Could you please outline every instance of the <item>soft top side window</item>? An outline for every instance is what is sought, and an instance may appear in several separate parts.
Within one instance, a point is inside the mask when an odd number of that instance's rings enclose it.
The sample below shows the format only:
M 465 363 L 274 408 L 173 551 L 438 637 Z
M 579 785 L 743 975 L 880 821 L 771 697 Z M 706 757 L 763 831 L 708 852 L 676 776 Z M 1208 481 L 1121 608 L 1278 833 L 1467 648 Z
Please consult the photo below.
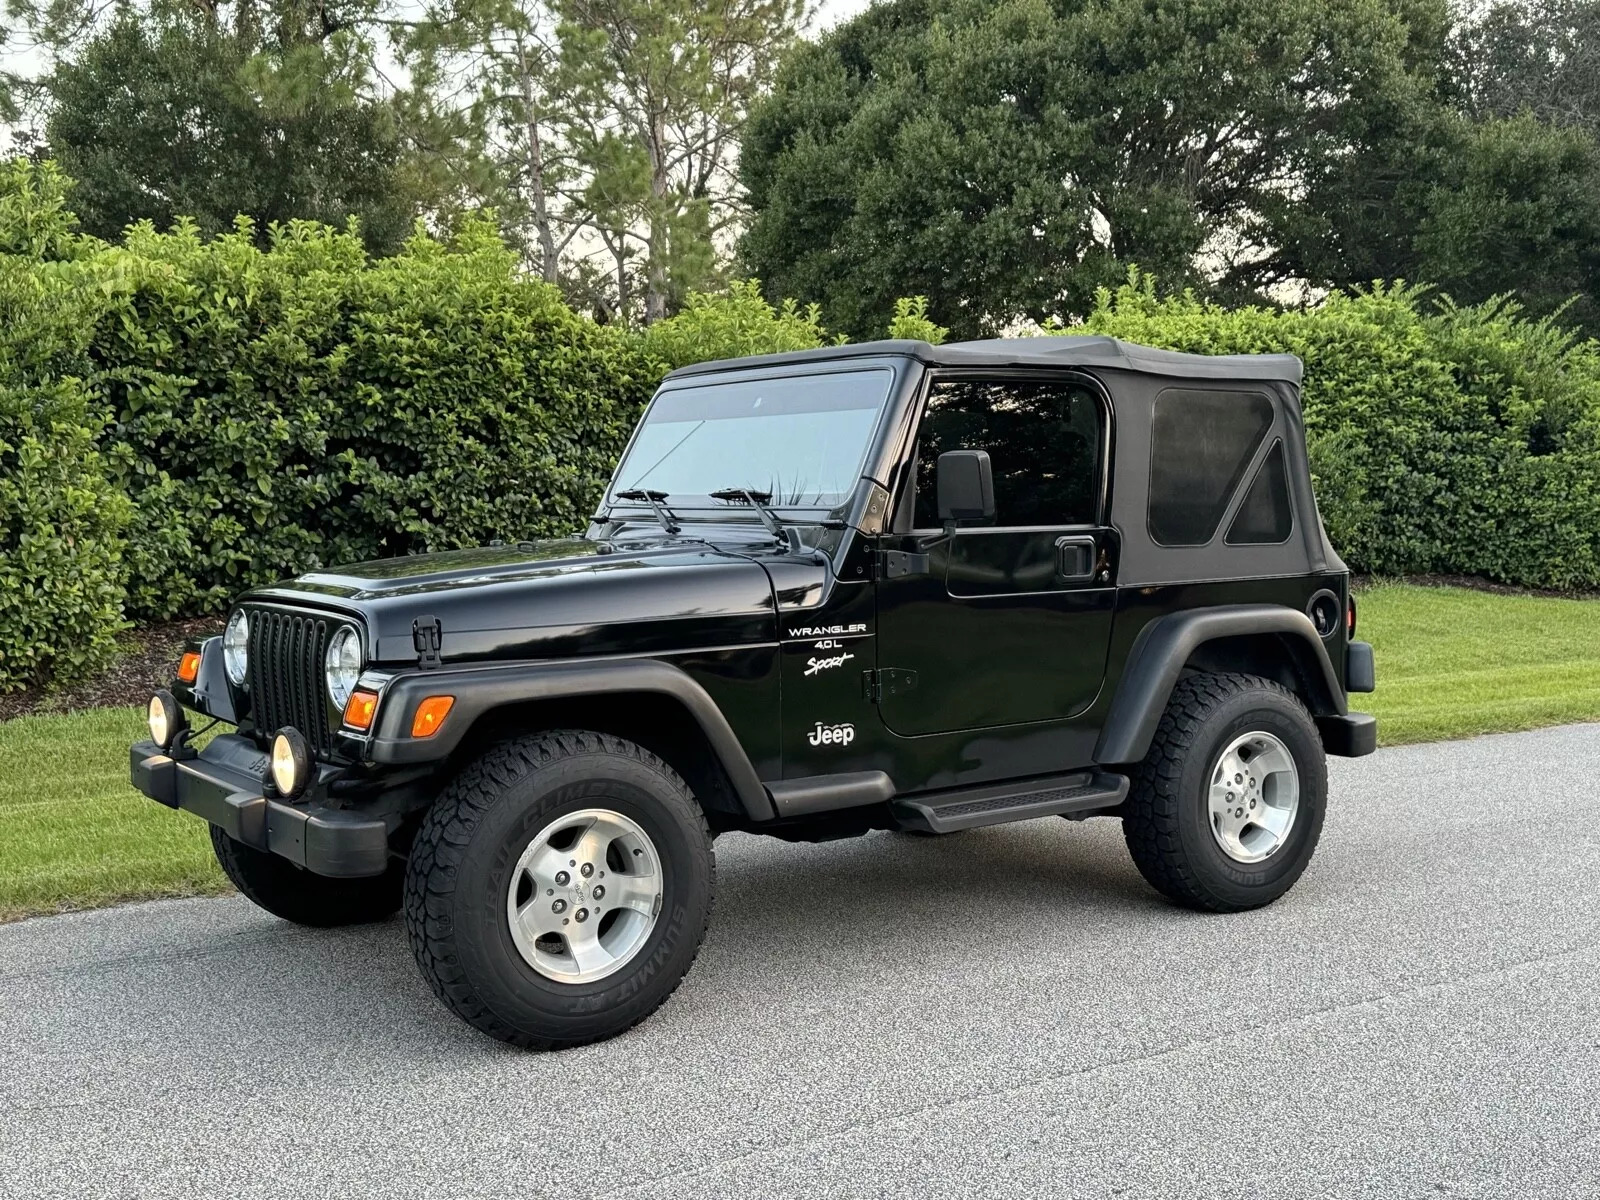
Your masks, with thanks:
M 932 387 L 920 427 L 916 468 L 914 521 L 916 528 L 938 528 L 935 479 L 938 456 L 948 450 L 987 450 L 992 462 L 997 513 L 994 524 L 1001 527 L 1094 525 L 1099 521 L 1106 412 L 1097 394 L 1080 381 L 997 378 L 939 380 Z
M 1254 392 L 1173 389 L 1163 391 L 1155 399 L 1147 523 L 1149 534 L 1157 544 L 1174 547 L 1207 545 L 1213 540 L 1230 501 L 1273 422 L 1273 407 L 1267 395 Z
M 1225 541 L 1228 545 L 1277 544 L 1286 541 L 1293 530 L 1293 514 L 1287 483 L 1283 444 L 1281 440 L 1274 443 L 1251 485 L 1229 528 Z

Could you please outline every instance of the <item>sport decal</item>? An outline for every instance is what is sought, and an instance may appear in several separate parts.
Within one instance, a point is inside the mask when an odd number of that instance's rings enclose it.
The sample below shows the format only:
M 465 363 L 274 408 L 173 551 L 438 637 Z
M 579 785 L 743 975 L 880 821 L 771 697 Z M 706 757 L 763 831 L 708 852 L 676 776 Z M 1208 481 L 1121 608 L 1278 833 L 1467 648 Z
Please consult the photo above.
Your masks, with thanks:
M 835 656 L 820 658 L 814 656 L 809 658 L 804 673 L 804 677 L 810 677 L 818 674 L 823 671 L 837 667 L 854 658 L 854 654 L 842 653 Z

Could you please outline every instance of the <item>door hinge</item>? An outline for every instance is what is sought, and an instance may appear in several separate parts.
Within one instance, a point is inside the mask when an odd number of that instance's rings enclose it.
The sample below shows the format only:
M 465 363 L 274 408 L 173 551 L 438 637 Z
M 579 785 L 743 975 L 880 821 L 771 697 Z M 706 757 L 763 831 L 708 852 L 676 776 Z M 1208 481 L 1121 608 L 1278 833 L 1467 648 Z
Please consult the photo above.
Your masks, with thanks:
M 917 672 L 913 670 L 892 668 L 875 669 L 863 672 L 863 686 L 866 699 L 876 702 L 888 697 L 904 694 L 915 689 L 917 682 Z
M 918 574 L 927 574 L 930 569 L 930 556 L 926 553 L 912 552 L 897 550 L 883 550 L 878 553 L 876 561 L 878 578 L 893 579 Z
M 442 624 L 439 619 L 431 616 L 422 616 L 413 621 L 413 642 L 418 658 L 418 666 L 423 669 L 432 669 L 441 666 L 440 652 L 442 645 Z

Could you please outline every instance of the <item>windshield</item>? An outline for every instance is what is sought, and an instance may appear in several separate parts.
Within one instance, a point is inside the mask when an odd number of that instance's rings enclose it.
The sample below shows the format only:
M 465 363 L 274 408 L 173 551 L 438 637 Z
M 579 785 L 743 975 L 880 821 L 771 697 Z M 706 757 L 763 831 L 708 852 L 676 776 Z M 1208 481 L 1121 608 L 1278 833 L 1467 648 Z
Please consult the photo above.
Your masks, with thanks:
M 853 492 L 892 383 L 892 372 L 884 368 L 668 388 L 657 395 L 613 480 L 612 495 L 636 489 L 665 494 L 675 512 L 683 507 L 723 507 L 710 494 L 729 489 L 749 489 L 771 506 L 835 507 Z

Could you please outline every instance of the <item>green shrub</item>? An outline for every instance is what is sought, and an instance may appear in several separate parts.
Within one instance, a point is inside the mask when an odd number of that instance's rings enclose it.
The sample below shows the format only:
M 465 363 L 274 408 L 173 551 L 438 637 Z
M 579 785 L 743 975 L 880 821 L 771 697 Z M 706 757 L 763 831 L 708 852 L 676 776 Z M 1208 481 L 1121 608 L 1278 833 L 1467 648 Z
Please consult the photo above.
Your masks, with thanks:
M 640 336 L 645 352 L 665 370 L 716 359 L 819 348 L 831 340 L 820 324 L 820 311 L 815 304 L 802 310 L 791 299 L 776 308 L 763 299 L 758 280 L 735 282 L 726 295 L 691 293 L 681 313 L 647 327 Z
M 1161 297 L 1150 279 L 1136 275 L 1115 292 L 1102 291 L 1086 328 L 1145 344 L 1204 353 L 1294 352 L 1306 365 L 1303 399 L 1319 503 L 1331 539 L 1352 568 L 1386 574 L 1460 572 L 1523 585 L 1569 588 L 1600 586 L 1600 345 L 1578 342 L 1547 321 L 1528 321 L 1506 300 L 1467 308 L 1428 299 L 1423 288 L 1379 287 L 1357 295 L 1334 294 L 1310 310 L 1224 309 L 1185 295 Z
M 471 224 L 445 244 L 419 233 L 397 257 L 369 262 L 357 238 L 316 224 L 296 223 L 275 231 L 266 250 L 258 249 L 248 227 L 206 243 L 189 224 L 165 234 L 137 226 L 121 248 L 105 248 L 85 263 L 111 297 L 92 344 L 99 390 L 114 422 L 106 434 L 119 479 L 138 507 L 127 550 L 130 613 L 150 618 L 218 608 L 242 588 L 320 566 L 513 538 L 569 533 L 582 526 L 655 378 L 634 341 L 569 311 L 553 288 L 519 274 L 513 257 L 486 224 Z
M 897 299 L 893 316 L 885 335 L 891 339 L 904 339 L 924 341 L 936 345 L 943 343 L 948 335 L 949 329 L 935 323 L 929 315 L 927 296 Z
M 86 346 L 97 298 L 76 283 L 65 269 L 42 270 L 31 260 L 0 252 L 0 692 L 43 682 L 55 674 L 72 675 L 94 668 L 108 657 L 122 624 L 121 533 L 130 513 L 126 499 L 107 481 L 94 445 L 102 425 L 92 410 L 84 377 L 90 370 Z

